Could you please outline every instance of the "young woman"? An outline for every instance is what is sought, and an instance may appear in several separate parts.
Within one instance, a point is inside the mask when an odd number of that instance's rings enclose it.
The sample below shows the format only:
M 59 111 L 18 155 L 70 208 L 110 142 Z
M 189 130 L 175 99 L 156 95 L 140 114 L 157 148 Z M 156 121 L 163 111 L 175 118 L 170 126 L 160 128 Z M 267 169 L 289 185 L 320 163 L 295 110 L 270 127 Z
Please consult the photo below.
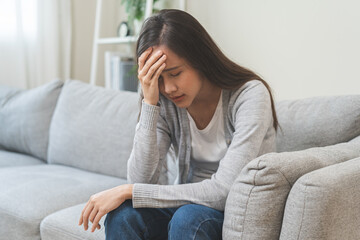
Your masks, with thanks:
M 105 226 L 106 239 L 221 239 L 225 204 L 231 185 L 247 163 L 258 156 L 275 150 L 275 131 L 278 125 L 271 92 L 268 84 L 253 72 L 234 63 L 225 56 L 197 20 L 187 13 L 179 10 L 162 10 L 158 14 L 147 19 L 143 26 L 137 43 L 138 75 L 142 90 L 141 98 L 142 102 L 139 120 L 136 129 L 133 148 L 128 163 L 128 185 L 122 185 L 105 191 L 92 196 L 84 208 L 79 221 L 87 231 L 89 219 L 93 224 L 92 231 L 100 227 L 99 221 L 106 213 Z M 171 145 L 175 151 L 177 177 L 175 184 L 163 185 L 163 170 L 167 168 L 166 156 Z

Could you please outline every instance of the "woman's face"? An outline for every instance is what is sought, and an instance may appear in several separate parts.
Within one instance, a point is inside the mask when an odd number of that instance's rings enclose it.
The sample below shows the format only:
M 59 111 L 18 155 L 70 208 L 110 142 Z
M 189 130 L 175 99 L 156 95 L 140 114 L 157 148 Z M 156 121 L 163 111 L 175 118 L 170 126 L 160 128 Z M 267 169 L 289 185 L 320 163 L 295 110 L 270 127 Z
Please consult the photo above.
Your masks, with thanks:
M 204 80 L 197 71 L 190 66 L 184 59 L 178 56 L 164 45 L 154 46 L 153 49 L 152 54 L 155 54 L 159 50 L 163 52 L 167 57 L 165 62 L 166 66 L 159 78 L 159 89 L 161 94 L 181 108 L 187 108 L 191 105 L 198 95 L 202 87 Z

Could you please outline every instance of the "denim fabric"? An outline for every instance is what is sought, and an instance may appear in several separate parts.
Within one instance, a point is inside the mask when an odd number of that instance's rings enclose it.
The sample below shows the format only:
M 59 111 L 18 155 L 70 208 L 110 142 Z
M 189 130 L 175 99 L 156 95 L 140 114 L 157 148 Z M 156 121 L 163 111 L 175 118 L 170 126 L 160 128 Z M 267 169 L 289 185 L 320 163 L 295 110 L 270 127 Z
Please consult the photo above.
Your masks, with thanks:
M 122 239 L 126 240 L 147 239 L 159 239 L 180 240 L 194 239 L 198 240 L 207 239 L 222 239 L 222 228 L 224 216 L 223 212 L 202 205 L 192 204 L 184 205 L 178 208 L 133 208 L 132 200 L 127 200 L 117 208 L 107 214 L 105 221 L 105 228 L 106 240 L 117 240 Z

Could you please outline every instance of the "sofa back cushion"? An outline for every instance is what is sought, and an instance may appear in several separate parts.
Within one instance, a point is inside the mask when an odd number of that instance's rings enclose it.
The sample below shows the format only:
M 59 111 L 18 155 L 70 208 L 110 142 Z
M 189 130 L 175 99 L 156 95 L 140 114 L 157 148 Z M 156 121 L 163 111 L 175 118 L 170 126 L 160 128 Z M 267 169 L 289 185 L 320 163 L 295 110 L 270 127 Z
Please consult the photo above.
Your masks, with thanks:
M 127 162 L 131 152 L 137 119 L 138 111 L 138 94 L 133 92 L 119 91 L 104 88 L 87 84 L 77 80 L 67 80 L 64 85 L 63 90 L 59 98 L 58 102 L 50 128 L 48 159 L 50 164 L 61 164 L 99 173 L 117 177 L 126 178 Z
M 49 128 L 51 120 L 63 83 L 61 80 L 56 79 L 41 86 L 27 90 L 17 89 L 9 87 L 0 87 L 0 147 L 7 150 L 17 152 L 28 154 L 32 156 L 46 161 L 49 137 Z
M 348 141 L 353 138 L 360 135 L 360 95 L 345 95 L 343 96 L 328 96 L 318 97 L 296 100 L 289 100 L 281 101 L 275 104 L 279 123 L 283 131 L 278 128 L 277 135 L 277 152 L 304 150 L 308 148 L 326 146 Z

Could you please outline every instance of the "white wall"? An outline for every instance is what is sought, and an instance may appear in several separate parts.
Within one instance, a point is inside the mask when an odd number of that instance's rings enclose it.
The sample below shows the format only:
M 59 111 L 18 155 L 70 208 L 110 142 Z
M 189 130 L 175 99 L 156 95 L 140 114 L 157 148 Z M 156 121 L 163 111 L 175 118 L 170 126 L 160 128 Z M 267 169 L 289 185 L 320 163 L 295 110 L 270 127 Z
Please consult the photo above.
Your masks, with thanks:
M 86 82 L 90 82 L 90 73 L 93 43 L 96 8 L 96 0 L 72 0 L 72 20 L 73 18 L 72 43 L 73 47 L 72 56 L 71 78 L 81 80 Z M 100 33 L 100 37 L 115 37 L 116 35 L 118 25 L 121 21 L 126 20 L 126 15 L 124 10 L 121 6 L 121 0 L 103 0 L 101 23 Z M 123 50 L 128 46 L 110 45 L 99 45 L 98 54 L 97 85 L 104 86 L 104 57 L 105 51 L 112 51 Z
M 304 98 L 313 96 L 355 94 L 360 94 L 360 78 L 358 74 L 358 69 L 360 65 L 360 15 L 358 11 L 360 7 L 360 2 L 355 0 L 255 0 L 192 0 L 187 2 L 187 11 L 197 18 L 227 55 L 241 65 L 250 68 L 262 76 L 271 85 L 276 100 Z M 95 0 L 74 0 L 74 41 L 73 66 L 72 77 L 80 80 L 89 81 L 93 27 L 95 15 Z M 124 13 L 115 9 L 120 0 L 105 0 L 106 24 L 103 35 L 111 35 Z M 99 53 L 99 62 L 98 85 L 103 85 L 102 54 L 108 46 L 104 46 Z
M 200 21 L 227 55 L 238 63 L 255 71 L 268 81 L 273 90 L 277 100 L 303 98 L 314 96 L 352 94 L 360 94 L 360 78 L 358 72 L 360 64 L 360 16 L 359 12 L 360 2 L 355 0 L 270 0 L 224 0 L 220 1 L 212 0 L 187 1 L 187 10 Z

